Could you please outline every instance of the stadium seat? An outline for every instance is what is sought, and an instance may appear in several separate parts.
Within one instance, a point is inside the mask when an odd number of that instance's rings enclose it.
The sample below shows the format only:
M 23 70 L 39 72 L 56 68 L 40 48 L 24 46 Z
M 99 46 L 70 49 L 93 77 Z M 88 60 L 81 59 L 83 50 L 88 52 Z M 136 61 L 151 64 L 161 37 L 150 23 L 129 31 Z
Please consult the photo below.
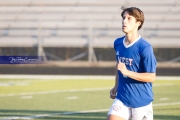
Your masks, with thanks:
M 0 47 L 20 47 L 18 46 L 27 47 L 38 46 L 39 35 L 43 41 L 43 46 L 46 47 L 84 47 L 88 46 L 88 42 L 90 35 L 92 35 L 93 46 L 97 48 L 106 47 L 113 47 L 113 42 L 116 38 L 124 35 L 121 30 L 121 6 L 129 7 L 130 6 L 135 6 L 140 8 L 144 11 L 145 15 L 145 22 L 143 26 L 142 30 L 140 30 L 141 35 L 151 43 L 152 43 L 153 47 L 179 47 L 180 36 L 179 32 L 180 28 L 179 20 L 180 22 L 180 16 L 178 15 L 180 11 L 180 2 L 177 0 L 159 0 L 161 1 L 153 0 L 149 1 L 141 0 L 128 1 L 124 0 L 70 0 L 45 0 L 7 0 L 3 1 L 0 1 L 0 35 L 1 39 L 0 43 Z M 91 33 L 88 30 L 92 29 Z M 161 41 L 165 41 L 161 44 L 160 43 Z M 175 44 L 176 41 L 179 44 Z

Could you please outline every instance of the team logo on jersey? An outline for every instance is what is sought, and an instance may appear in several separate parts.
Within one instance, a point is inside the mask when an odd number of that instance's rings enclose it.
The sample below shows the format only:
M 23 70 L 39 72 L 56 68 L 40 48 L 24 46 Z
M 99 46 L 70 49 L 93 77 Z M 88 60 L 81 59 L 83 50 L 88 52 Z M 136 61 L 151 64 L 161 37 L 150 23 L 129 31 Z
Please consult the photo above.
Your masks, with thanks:
M 121 62 L 127 65 L 130 65 L 130 67 L 133 63 L 133 59 L 124 57 L 120 57 L 118 56 L 117 58 L 118 62 Z
M 116 55 L 119 55 L 119 51 L 118 52 L 117 50 Z
M 113 108 L 114 111 L 119 111 L 121 109 L 120 106 L 116 105 L 114 105 Z

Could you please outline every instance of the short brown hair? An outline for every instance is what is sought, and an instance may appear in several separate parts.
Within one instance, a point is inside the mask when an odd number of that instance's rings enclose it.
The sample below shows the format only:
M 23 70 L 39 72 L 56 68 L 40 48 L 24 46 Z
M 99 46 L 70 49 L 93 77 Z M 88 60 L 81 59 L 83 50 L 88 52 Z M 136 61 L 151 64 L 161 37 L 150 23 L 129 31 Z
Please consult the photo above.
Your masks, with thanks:
M 137 21 L 141 22 L 140 27 L 139 25 L 138 30 L 141 29 L 142 26 L 144 22 L 144 14 L 139 8 L 133 7 L 126 8 L 122 7 L 123 11 L 121 14 L 122 18 L 125 12 L 128 12 L 128 14 L 136 18 L 136 22 Z

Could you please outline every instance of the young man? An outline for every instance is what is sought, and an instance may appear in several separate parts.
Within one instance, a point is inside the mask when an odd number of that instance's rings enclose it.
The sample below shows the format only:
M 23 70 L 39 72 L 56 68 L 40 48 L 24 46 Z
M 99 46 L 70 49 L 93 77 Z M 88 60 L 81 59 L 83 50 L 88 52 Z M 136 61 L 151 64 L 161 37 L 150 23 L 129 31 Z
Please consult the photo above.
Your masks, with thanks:
M 114 48 L 116 52 L 116 56 L 117 62 L 115 86 L 110 90 L 110 98 L 115 99 L 109 111 L 107 119 L 110 120 L 153 120 L 153 111 L 152 106 L 153 96 L 152 87 L 152 83 L 155 79 L 156 75 L 156 60 L 154 55 L 152 46 L 144 39 L 138 34 L 138 30 L 142 27 L 144 20 L 144 15 L 142 11 L 138 8 L 134 7 L 125 8 L 121 14 L 122 18 L 122 30 L 125 34 L 125 37 L 117 38 L 114 43 Z

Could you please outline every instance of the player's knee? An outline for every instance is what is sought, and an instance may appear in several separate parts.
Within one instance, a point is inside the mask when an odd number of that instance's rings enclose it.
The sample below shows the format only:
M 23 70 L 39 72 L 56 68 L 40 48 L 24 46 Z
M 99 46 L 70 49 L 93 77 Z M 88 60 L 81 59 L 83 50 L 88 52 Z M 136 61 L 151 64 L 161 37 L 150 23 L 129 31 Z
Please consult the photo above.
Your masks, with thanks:
M 111 114 L 107 116 L 107 120 L 125 120 L 125 119 L 115 115 L 111 115 Z

